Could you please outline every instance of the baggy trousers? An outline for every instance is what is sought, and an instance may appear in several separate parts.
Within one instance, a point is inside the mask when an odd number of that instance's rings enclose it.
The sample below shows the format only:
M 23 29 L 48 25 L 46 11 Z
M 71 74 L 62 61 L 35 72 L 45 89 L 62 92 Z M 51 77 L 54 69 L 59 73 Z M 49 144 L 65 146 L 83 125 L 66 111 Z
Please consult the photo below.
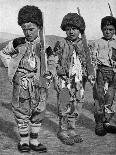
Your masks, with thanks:
M 113 101 L 115 93 L 116 83 L 116 73 L 114 73 L 113 69 L 109 67 L 105 66 L 98 66 L 97 72 L 96 76 L 97 74 L 96 82 L 93 89 L 93 97 L 95 101 L 94 105 L 95 103 L 94 115 L 96 123 L 101 122 L 109 122 L 112 117 L 114 112 L 112 110 Z M 105 83 L 108 83 L 108 91 L 107 89 L 106 94 L 104 89 L 105 87 Z
M 55 89 L 57 90 L 58 98 L 58 102 L 60 121 L 60 128 L 64 130 L 73 129 L 77 128 L 76 127 L 75 125 L 77 117 L 78 117 L 78 109 L 77 111 L 78 104 L 80 97 L 78 91 L 79 91 L 76 87 L 77 84 L 75 82 L 74 77 L 71 81 L 70 79 L 69 85 L 67 85 L 68 83 L 64 80 L 62 78 L 58 78 L 57 76 L 57 80 L 55 82 Z
M 47 92 L 46 94 L 46 89 L 41 87 L 41 88 L 35 85 L 33 85 L 33 78 L 22 78 L 25 77 L 25 74 L 18 72 L 17 72 L 14 77 L 13 82 L 13 93 L 12 106 L 15 118 L 18 125 L 19 129 L 23 131 L 24 128 L 29 128 L 30 123 L 33 124 L 40 124 L 42 121 L 44 117 L 46 108 L 46 98 Z M 33 90 L 30 90 L 31 89 Z

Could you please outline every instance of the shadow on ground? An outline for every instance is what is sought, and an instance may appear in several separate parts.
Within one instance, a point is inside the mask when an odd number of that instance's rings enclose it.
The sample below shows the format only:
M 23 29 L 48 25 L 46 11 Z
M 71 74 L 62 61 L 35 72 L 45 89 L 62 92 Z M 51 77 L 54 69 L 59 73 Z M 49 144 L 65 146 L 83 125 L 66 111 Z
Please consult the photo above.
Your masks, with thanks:
M 50 116 L 47 116 L 47 113 L 43 122 L 43 128 L 45 128 L 45 129 L 50 131 L 51 132 L 55 135 L 57 134 L 59 127 L 57 114 L 58 114 L 57 104 L 55 103 L 50 102 L 50 104 L 48 101 L 47 105 L 47 109 L 46 110 L 50 112 Z M 18 136 L 17 135 L 14 130 L 14 128 L 15 124 L 11 122 L 6 121 L 1 118 L 0 120 L 0 124 L 1 126 L 0 131 L 4 132 L 4 134 L 5 134 L 10 138 L 11 138 L 15 141 L 17 141 Z M 83 127 L 88 129 L 92 131 L 93 132 L 94 132 L 95 124 L 92 120 L 85 116 L 86 115 L 81 114 L 77 120 L 76 124 L 78 129 L 80 128 L 78 127 Z M 92 114 L 93 112 L 93 104 L 88 102 L 87 102 L 83 104 L 83 108 L 90 111 Z M 11 103 L 9 103 L 1 102 L 1 106 L 9 110 L 10 111 L 12 111 L 12 107 Z
M 4 132 L 4 135 L 12 139 L 16 142 L 17 142 L 18 137 L 16 132 L 14 131 L 15 125 L 13 122 L 5 121 L 4 119 L 0 118 L 0 130 L 3 134 Z

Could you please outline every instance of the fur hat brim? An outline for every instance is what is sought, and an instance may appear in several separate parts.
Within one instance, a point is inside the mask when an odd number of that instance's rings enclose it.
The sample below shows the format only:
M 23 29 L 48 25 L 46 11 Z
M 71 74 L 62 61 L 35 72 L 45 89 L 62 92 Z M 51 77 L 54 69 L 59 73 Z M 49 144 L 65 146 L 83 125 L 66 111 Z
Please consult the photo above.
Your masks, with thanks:
M 37 7 L 35 6 L 31 6 L 27 5 L 23 7 L 22 7 L 19 12 L 18 15 L 18 23 L 20 26 L 25 23 L 31 22 L 36 24 L 37 26 L 42 27 L 43 27 L 43 23 L 42 14 L 41 10 Z
M 64 32 L 67 25 L 68 26 L 73 26 L 80 30 L 80 32 L 84 32 L 85 30 L 85 22 L 83 18 L 83 17 L 80 16 L 76 13 L 67 13 L 69 14 L 65 15 L 62 21 L 61 26 L 61 28 Z

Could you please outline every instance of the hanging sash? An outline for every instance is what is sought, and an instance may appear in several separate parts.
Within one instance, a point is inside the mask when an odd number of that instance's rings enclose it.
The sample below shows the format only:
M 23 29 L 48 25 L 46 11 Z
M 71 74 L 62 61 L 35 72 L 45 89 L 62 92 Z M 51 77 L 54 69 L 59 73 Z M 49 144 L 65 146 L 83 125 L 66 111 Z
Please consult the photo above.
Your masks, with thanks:
M 71 63 L 69 71 L 69 77 L 73 76 L 74 74 L 75 76 L 75 81 L 76 83 L 82 81 L 82 68 L 81 63 L 78 56 L 77 57 L 76 53 L 74 49 L 73 54 L 71 58 Z

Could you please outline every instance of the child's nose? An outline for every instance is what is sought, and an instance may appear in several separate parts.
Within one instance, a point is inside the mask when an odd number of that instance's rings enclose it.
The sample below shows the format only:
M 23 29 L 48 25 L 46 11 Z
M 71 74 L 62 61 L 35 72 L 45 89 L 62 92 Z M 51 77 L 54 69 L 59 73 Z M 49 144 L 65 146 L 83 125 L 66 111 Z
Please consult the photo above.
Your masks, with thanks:
M 106 33 L 110 33 L 110 31 L 111 30 L 107 29 Z
M 26 32 L 27 35 L 30 35 L 30 31 L 28 29 Z
M 73 33 L 73 29 L 70 29 L 70 33 Z

